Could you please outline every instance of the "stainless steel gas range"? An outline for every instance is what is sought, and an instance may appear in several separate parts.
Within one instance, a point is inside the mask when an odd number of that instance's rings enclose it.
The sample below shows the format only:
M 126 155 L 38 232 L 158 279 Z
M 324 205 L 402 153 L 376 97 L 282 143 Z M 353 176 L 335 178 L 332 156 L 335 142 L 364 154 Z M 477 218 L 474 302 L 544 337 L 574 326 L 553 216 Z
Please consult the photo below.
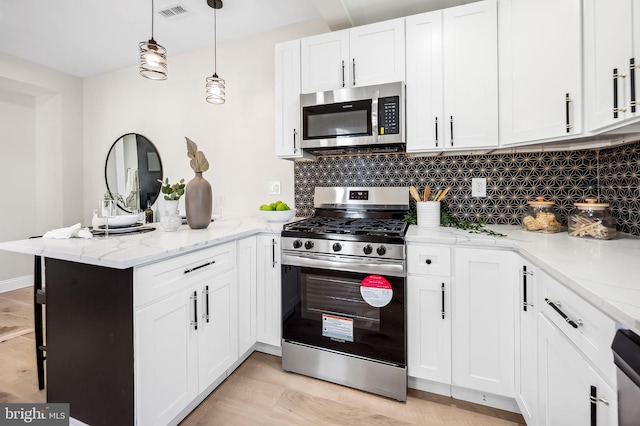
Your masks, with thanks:
M 379 188 L 349 187 L 317 187 L 315 193 L 315 217 L 285 225 L 282 232 L 282 366 L 284 370 L 303 374 L 379 394 L 402 401 L 406 400 L 407 375 L 406 364 L 406 312 L 405 308 L 406 264 L 404 237 L 408 225 L 402 219 L 409 208 L 409 192 L 407 187 Z

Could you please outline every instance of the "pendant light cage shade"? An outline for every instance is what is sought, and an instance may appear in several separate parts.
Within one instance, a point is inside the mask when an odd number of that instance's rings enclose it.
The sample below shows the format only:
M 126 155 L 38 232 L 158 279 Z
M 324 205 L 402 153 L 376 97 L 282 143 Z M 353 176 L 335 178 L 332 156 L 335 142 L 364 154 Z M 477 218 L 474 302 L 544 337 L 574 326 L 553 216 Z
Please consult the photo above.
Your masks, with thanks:
M 218 77 L 217 72 L 217 16 L 216 11 L 223 6 L 222 0 L 207 0 L 207 4 L 214 9 L 214 72 L 212 76 L 206 78 L 206 101 L 212 104 L 224 104 L 226 95 L 225 90 L 225 80 Z
M 147 41 L 139 42 L 139 71 L 140 75 L 148 79 L 155 80 L 164 80 L 168 78 L 167 67 L 167 53 L 166 49 L 154 40 L 154 14 L 155 10 L 153 0 L 151 2 L 151 38 Z
M 140 75 L 148 79 L 155 80 L 164 80 L 168 78 L 167 67 L 167 62 L 166 49 L 162 46 L 156 43 L 153 38 L 148 41 L 139 43 L 139 53 L 140 57 L 139 64 L 139 71 Z
M 206 101 L 212 104 L 225 104 L 225 80 L 217 76 L 217 74 L 214 74 L 210 77 L 206 77 Z

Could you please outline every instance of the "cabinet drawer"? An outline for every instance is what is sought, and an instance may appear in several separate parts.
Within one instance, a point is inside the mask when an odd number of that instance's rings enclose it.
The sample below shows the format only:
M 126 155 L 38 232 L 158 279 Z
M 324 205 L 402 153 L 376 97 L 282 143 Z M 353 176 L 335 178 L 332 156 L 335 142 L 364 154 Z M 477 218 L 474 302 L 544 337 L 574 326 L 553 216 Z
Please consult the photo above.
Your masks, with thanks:
M 543 272 L 539 272 L 538 280 L 539 290 L 537 303 L 541 310 L 569 339 L 605 376 L 608 381 L 612 382 L 615 377 L 615 369 L 612 352 L 610 347 L 616 331 L 615 321 L 610 318 L 578 295 Z M 566 320 L 562 315 L 566 315 Z M 554 304 L 555 308 L 550 304 Z
M 236 267 L 236 252 L 235 243 L 228 243 L 202 250 L 138 268 L 134 272 L 134 306 L 140 306 L 170 294 L 208 277 L 212 277 Z
M 435 275 L 438 276 L 451 276 L 451 251 L 448 246 L 440 245 L 430 245 L 409 243 L 407 246 L 407 269 L 409 274 Z

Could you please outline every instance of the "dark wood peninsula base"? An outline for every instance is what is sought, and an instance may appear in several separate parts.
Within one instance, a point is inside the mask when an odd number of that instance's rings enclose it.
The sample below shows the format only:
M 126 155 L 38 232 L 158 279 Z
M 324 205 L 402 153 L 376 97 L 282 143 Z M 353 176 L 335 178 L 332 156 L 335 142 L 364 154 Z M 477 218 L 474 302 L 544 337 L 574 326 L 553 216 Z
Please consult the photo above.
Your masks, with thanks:
M 47 403 L 70 403 L 70 416 L 92 426 L 103 425 L 134 425 L 134 396 L 133 269 L 116 269 L 48 258 L 45 261 L 46 293 L 46 341 Z

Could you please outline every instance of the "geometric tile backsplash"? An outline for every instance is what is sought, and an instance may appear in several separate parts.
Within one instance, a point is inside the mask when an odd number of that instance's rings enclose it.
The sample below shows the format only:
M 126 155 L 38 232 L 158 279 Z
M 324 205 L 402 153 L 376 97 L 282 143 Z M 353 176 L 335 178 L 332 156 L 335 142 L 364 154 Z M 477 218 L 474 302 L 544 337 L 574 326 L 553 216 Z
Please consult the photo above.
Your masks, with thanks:
M 421 192 L 427 184 L 435 191 L 449 187 L 447 198 L 451 213 L 470 220 L 484 215 L 489 224 L 519 224 L 522 216 L 528 206 L 526 202 L 540 196 L 554 201 L 563 225 L 574 209 L 573 203 L 593 197 L 611 204 L 610 209 L 617 219 L 619 231 L 640 236 L 640 204 L 638 195 L 640 188 L 640 142 L 598 151 L 593 150 L 477 155 L 458 155 L 415 157 L 401 153 L 387 154 L 370 154 L 321 157 L 313 161 L 299 161 L 295 163 L 295 204 L 298 216 L 312 216 L 314 190 L 316 186 L 414 186 Z M 482 198 L 471 197 L 471 178 L 487 178 L 487 196 Z

